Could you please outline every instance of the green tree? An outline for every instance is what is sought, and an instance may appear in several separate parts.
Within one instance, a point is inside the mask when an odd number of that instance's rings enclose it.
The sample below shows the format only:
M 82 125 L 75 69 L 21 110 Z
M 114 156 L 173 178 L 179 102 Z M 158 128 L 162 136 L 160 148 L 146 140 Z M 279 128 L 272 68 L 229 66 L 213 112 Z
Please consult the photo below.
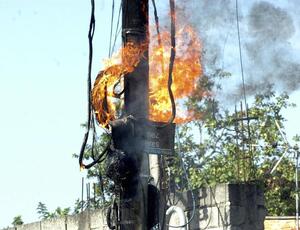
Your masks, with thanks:
M 295 151 L 288 148 L 277 127 L 277 123 L 283 129 L 285 120 L 282 114 L 283 109 L 296 106 L 288 102 L 289 98 L 287 94 L 276 95 L 272 88 L 268 88 L 265 92 L 255 95 L 253 102 L 247 111 L 250 120 L 245 119 L 247 116 L 245 108 L 241 109 L 239 104 L 236 110 L 234 107 L 227 110 L 221 110 L 218 102 L 210 97 L 202 97 L 198 95 L 192 95 L 187 103 L 187 107 L 200 118 L 180 127 L 179 135 L 180 143 L 180 150 L 184 156 L 184 161 L 187 168 L 191 183 L 194 188 L 211 185 L 218 183 L 242 183 L 249 182 L 260 184 L 264 188 L 267 208 L 270 215 L 290 215 L 294 214 L 295 206 L 294 165 L 292 159 L 287 155 L 273 174 L 269 174 L 281 155 L 286 151 Z M 205 88 L 209 90 L 215 87 L 215 79 L 204 76 L 199 83 L 199 88 Z M 182 171 L 177 165 L 172 169 L 173 176 L 178 179 L 176 181 L 182 183 Z M 199 141 L 195 141 L 194 137 L 196 132 L 200 135 Z M 216 72 L 215 76 L 222 74 L 221 72 Z M 179 150 L 178 139 L 176 149 Z
M 82 203 L 83 202 L 79 199 L 76 199 L 75 203 L 74 208 L 73 214 L 79 214 L 81 210 L 81 208 L 84 204 L 84 202 Z
M 54 212 L 57 217 L 66 217 L 68 214 L 69 216 L 69 214 L 71 210 L 69 207 L 65 208 L 62 209 L 61 207 L 57 207 L 55 211 L 56 212 Z
M 106 168 L 106 159 L 105 154 L 102 160 L 97 164 L 91 168 L 87 170 L 87 177 L 88 179 L 92 178 L 96 178 L 98 182 L 93 188 L 95 190 L 94 193 L 96 196 L 89 204 L 89 208 L 96 209 L 105 206 L 110 205 L 112 194 L 111 188 L 113 187 L 112 181 L 107 177 L 105 172 Z M 105 131 L 101 135 L 94 136 L 94 144 L 88 144 L 84 153 L 84 157 L 83 159 L 85 163 L 91 162 L 94 158 L 98 158 L 99 154 L 102 154 L 105 149 L 110 142 L 110 137 Z M 74 213 L 79 213 L 81 206 L 82 202 L 78 199 L 75 203 Z M 73 154 L 74 159 L 79 157 L 77 154 Z M 83 206 L 86 207 L 86 201 L 84 201 Z M 82 127 L 86 127 L 86 125 L 82 125 Z
M 40 202 L 39 201 L 37 208 L 37 213 L 39 214 L 39 218 L 44 220 L 46 219 L 50 219 L 60 217 L 65 217 L 70 214 L 71 209 L 68 207 L 69 208 L 64 208 L 62 209 L 61 207 L 57 207 L 54 212 L 49 212 L 48 209 L 44 203 Z
M 23 225 L 24 223 L 22 219 L 21 215 L 19 215 L 13 218 L 13 220 L 12 225 L 15 226 Z
M 42 219 L 48 219 L 50 215 L 50 214 L 45 204 L 41 202 L 39 202 L 37 208 L 37 213 L 39 214 L 39 218 Z
M 255 183 L 261 185 L 265 192 L 266 204 L 269 215 L 294 215 L 295 205 L 294 172 L 295 167 L 291 158 L 291 154 L 287 154 L 275 172 L 271 174 L 271 170 L 282 154 L 286 151 L 295 151 L 288 148 L 278 129 L 277 124 L 283 129 L 285 120 L 281 111 L 296 105 L 289 103 L 289 98 L 287 94 L 276 94 L 271 87 L 265 89 L 265 91 L 255 95 L 250 101 L 252 102 L 246 110 L 244 105 L 229 106 L 228 110 L 220 108 L 220 102 L 211 96 L 210 92 L 221 90 L 220 79 L 231 77 L 229 73 L 217 69 L 209 75 L 202 76 L 198 83 L 196 92 L 186 101 L 186 107 L 195 118 L 192 122 L 179 126 L 178 137 L 175 144 L 175 151 L 181 153 L 193 189 L 203 186 L 212 186 L 218 183 Z M 99 207 L 110 202 L 104 199 L 111 196 L 109 187 L 113 184 L 105 175 L 105 160 L 95 167 L 88 170 L 88 177 L 96 177 L 102 182 L 102 186 L 98 186 L 97 194 L 102 197 Z M 187 182 L 184 178 L 182 169 L 180 165 L 182 160 L 178 157 L 172 160 L 171 175 L 178 187 L 184 189 Z M 104 149 L 109 139 L 108 135 L 102 134 L 95 143 L 95 149 L 99 154 Z M 85 161 L 92 157 L 92 148 L 88 145 L 85 156 Z M 199 140 L 195 141 L 195 136 L 199 136 Z M 299 142 L 299 138 L 294 139 Z

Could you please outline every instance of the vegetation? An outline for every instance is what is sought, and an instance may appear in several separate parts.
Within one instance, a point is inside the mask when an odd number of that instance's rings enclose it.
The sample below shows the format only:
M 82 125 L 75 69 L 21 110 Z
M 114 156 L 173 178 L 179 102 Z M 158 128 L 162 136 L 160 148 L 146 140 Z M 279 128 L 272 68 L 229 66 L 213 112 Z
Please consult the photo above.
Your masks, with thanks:
M 221 110 L 219 102 L 207 93 L 222 88 L 216 83 L 220 79 L 228 77 L 231 75 L 220 70 L 216 70 L 212 75 L 202 77 L 199 82 L 197 93 L 191 96 L 186 104 L 189 111 L 194 114 L 195 119 L 190 123 L 178 126 L 179 130 L 175 148 L 176 152 L 181 151 L 190 181 L 192 187 L 197 188 L 203 186 L 212 186 L 218 183 L 255 183 L 261 186 L 265 193 L 266 204 L 269 215 L 293 215 L 295 211 L 295 193 L 294 176 L 295 166 L 292 158 L 297 148 L 291 149 L 286 144 L 278 129 L 277 124 L 283 129 L 285 119 L 282 114 L 283 109 L 296 106 L 288 101 L 289 97 L 285 93 L 278 95 L 269 87 L 265 91 L 255 95 L 251 100 L 251 104 L 246 110 L 244 105 L 231 106 L 228 110 Z M 109 204 L 112 184 L 105 175 L 105 160 L 88 171 L 88 178 L 97 177 L 101 183 L 96 187 L 99 199 L 94 208 Z M 181 168 L 179 158 L 173 160 L 171 174 L 179 188 L 186 189 L 186 181 Z M 103 133 L 97 140 L 95 147 L 96 152 L 100 153 L 105 148 L 109 137 Z M 280 157 L 285 151 L 290 151 L 271 175 L 271 170 Z M 91 146 L 88 146 L 85 156 L 86 160 L 91 157 Z M 299 142 L 299 137 L 295 137 L 294 141 Z
M 13 218 L 13 220 L 12 225 L 15 226 L 23 225 L 24 223 L 22 219 L 21 215 L 19 215 Z
M 297 144 L 293 149 L 289 148 L 280 133 L 277 124 L 283 129 L 285 120 L 282 114 L 282 110 L 296 105 L 287 102 L 289 98 L 287 94 L 276 95 L 272 88 L 268 88 L 265 92 L 255 95 L 253 102 L 248 109 L 238 109 L 234 107 L 229 110 L 222 111 L 219 107 L 219 103 L 209 97 L 201 97 L 194 95 L 188 100 L 187 107 L 201 118 L 180 127 L 180 148 L 184 155 L 184 159 L 188 172 L 191 183 L 194 188 L 213 185 L 217 183 L 255 183 L 261 185 L 265 193 L 266 204 L 269 215 L 293 215 L 295 212 L 295 187 L 294 178 L 295 167 L 292 157 L 298 150 Z M 199 83 L 201 87 L 206 86 L 207 90 L 216 86 L 210 77 L 204 76 Z M 290 151 L 283 159 L 275 171 L 271 175 L 271 170 L 282 154 L 287 151 Z M 177 165 L 173 171 L 173 176 L 177 178 L 176 181 L 180 182 L 182 177 L 182 173 Z M 197 132 L 200 140 L 196 141 L 194 137 Z M 299 142 L 299 137 L 294 137 L 295 143 Z M 247 112 L 250 119 L 246 120 Z M 218 71 L 216 74 L 224 74 Z M 179 146 L 177 140 L 177 151 Z
M 105 171 L 106 169 L 106 160 L 104 157 L 104 160 L 87 170 L 87 178 L 89 179 L 94 178 L 98 181 L 93 188 L 95 190 L 94 192 L 97 196 L 90 202 L 89 207 L 95 209 L 105 206 L 110 205 L 110 201 L 112 196 L 112 192 L 113 184 L 106 175 Z M 84 162 L 89 162 L 92 158 L 92 153 L 96 159 L 100 153 L 101 154 L 107 146 L 110 141 L 110 136 L 105 132 L 99 136 L 95 136 L 94 146 L 90 145 L 87 145 L 84 155 Z M 74 206 L 81 207 L 81 202 L 78 200 Z M 78 158 L 78 154 L 73 154 L 73 158 Z M 83 205 L 85 208 L 87 204 L 84 201 Z M 86 124 L 81 126 L 86 127 Z M 79 212 L 79 209 L 74 208 Z M 92 147 L 94 148 L 92 152 Z
M 49 212 L 45 204 L 39 201 L 37 209 L 37 213 L 40 215 L 39 218 L 44 220 L 46 219 L 50 219 L 58 217 L 65 217 L 70 214 L 71 209 L 69 208 L 63 208 L 57 207 L 54 212 Z

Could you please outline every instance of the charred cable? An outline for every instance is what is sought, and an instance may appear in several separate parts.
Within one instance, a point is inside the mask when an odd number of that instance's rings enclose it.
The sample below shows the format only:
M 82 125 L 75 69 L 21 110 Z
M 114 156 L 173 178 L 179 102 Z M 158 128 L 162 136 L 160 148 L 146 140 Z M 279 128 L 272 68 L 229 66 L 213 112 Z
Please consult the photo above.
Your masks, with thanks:
M 184 166 L 183 156 L 181 150 L 181 146 L 179 134 L 179 133 L 178 129 L 176 132 L 176 136 L 178 141 L 178 156 L 179 156 L 182 167 L 185 177 L 185 178 L 187 181 L 188 191 L 190 191 L 192 199 L 192 203 L 193 207 L 191 216 L 189 220 L 183 225 L 177 225 L 175 226 L 167 224 L 169 228 L 182 228 L 187 226 L 191 223 L 195 216 L 196 206 L 195 196 L 193 192 L 191 186 L 190 188 L 190 184 L 187 171 L 185 165 Z
M 169 67 L 168 87 L 169 94 L 172 106 L 172 115 L 168 123 L 170 123 L 169 124 L 173 122 L 176 116 L 176 106 L 174 96 L 171 88 L 173 80 L 173 70 L 176 53 L 176 41 L 175 37 L 176 33 L 175 22 L 175 0 L 170 0 L 170 4 L 171 22 L 171 51 Z
M 91 0 L 91 15 L 89 29 L 88 35 L 89 45 L 89 54 L 88 75 L 87 85 L 88 97 L 88 111 L 87 126 L 80 152 L 79 157 L 79 163 L 80 167 L 87 169 L 91 168 L 91 167 L 100 162 L 103 161 L 103 157 L 104 157 L 106 152 L 107 152 L 110 145 L 110 141 L 107 145 L 103 152 L 98 155 L 98 157 L 95 156 L 94 150 L 94 146 L 96 139 L 95 121 L 94 119 L 91 102 L 91 72 L 92 68 L 93 50 L 93 40 L 95 29 L 95 4 L 94 0 Z M 85 151 L 91 127 L 92 124 L 93 128 L 93 139 L 92 144 L 91 153 L 93 160 L 94 161 L 86 165 L 83 162 L 84 151 Z
M 96 159 L 95 154 L 94 147 L 96 140 L 96 131 L 95 122 L 93 114 L 92 113 L 92 117 L 93 133 L 92 146 L 91 151 L 91 155 L 93 160 L 94 160 Z
M 176 41 L 175 37 L 176 33 L 175 20 L 175 0 L 170 0 L 170 4 L 171 24 L 171 50 L 169 66 L 168 79 L 168 91 L 171 103 L 172 108 L 172 114 L 169 120 L 166 124 L 160 126 L 156 125 L 157 127 L 162 128 L 172 123 L 173 123 L 174 120 L 176 116 L 176 108 L 175 99 L 172 91 L 173 75 L 173 70 L 176 53 Z M 162 48 L 162 42 L 159 27 L 159 21 L 155 0 L 152 0 L 152 5 L 153 3 L 155 21 L 157 33 L 158 41 L 159 46 Z M 163 54 L 162 57 L 162 72 L 164 72 L 164 67 Z
M 90 163 L 86 165 L 82 163 L 81 166 L 85 168 L 85 169 L 89 169 L 90 168 L 96 164 L 101 162 L 105 159 L 105 155 L 108 151 L 110 147 L 110 141 L 105 148 L 97 158 L 93 159 L 94 160 Z
M 83 158 L 83 157 L 86 146 L 88 140 L 91 123 L 92 112 L 91 101 L 91 71 L 92 67 L 93 49 L 93 38 L 95 30 L 95 13 L 94 15 L 95 9 L 95 4 L 94 0 L 91 0 L 91 15 L 89 29 L 88 35 L 89 43 L 89 55 L 88 74 L 88 85 L 87 89 L 88 93 L 88 111 L 87 126 L 80 152 L 79 157 L 79 161 L 80 167 L 84 167 L 83 162 L 82 164 Z

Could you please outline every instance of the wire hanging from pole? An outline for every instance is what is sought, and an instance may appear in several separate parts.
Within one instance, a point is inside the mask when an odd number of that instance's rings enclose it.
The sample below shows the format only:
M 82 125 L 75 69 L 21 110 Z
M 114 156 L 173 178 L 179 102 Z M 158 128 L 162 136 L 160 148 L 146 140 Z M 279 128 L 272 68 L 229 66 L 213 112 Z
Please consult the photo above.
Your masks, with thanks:
M 176 54 L 176 37 L 175 39 L 176 33 L 176 25 L 175 4 L 175 0 L 170 0 L 169 2 L 170 6 L 171 24 L 171 33 L 170 31 L 171 37 L 171 48 L 169 65 L 168 78 L 168 86 L 167 84 L 168 89 L 168 93 L 170 98 L 171 104 L 171 108 L 172 114 L 167 123 L 160 126 L 159 125 L 155 125 L 155 127 L 159 128 L 163 128 L 167 126 L 172 123 L 175 119 L 176 115 L 176 105 L 174 96 L 172 91 L 173 75 L 173 70 Z M 161 49 L 163 47 L 159 28 L 159 22 L 155 0 L 152 0 L 153 8 L 154 6 L 154 11 L 155 21 L 158 39 L 158 43 Z M 162 56 L 162 73 L 164 72 L 164 68 L 163 53 Z
M 159 20 L 158 16 L 157 9 L 156 5 L 155 0 L 152 0 L 152 2 L 154 10 L 155 25 L 156 25 L 157 38 L 158 44 L 160 48 L 161 52 L 161 59 L 162 71 L 162 75 L 164 72 L 164 65 L 163 48 L 162 41 L 160 31 Z
M 87 83 L 88 101 L 88 115 L 87 119 L 86 132 L 84 136 L 82 145 L 80 150 L 79 157 L 79 164 L 81 168 L 89 169 L 90 168 L 101 161 L 102 161 L 104 156 L 108 149 L 110 145 L 110 143 L 107 145 L 103 152 L 99 154 L 97 158 L 95 157 L 94 152 L 94 146 L 96 138 L 95 122 L 92 109 L 91 100 L 91 73 L 92 69 L 93 49 L 93 40 L 95 29 L 95 4 L 94 0 L 91 0 L 91 15 L 89 29 L 88 35 L 89 45 L 89 54 L 88 75 Z M 93 162 L 90 163 L 86 165 L 83 162 L 84 152 L 85 152 L 91 126 L 92 126 L 93 130 L 93 140 L 91 149 L 92 153 Z
M 194 194 L 191 187 L 190 186 L 190 182 L 188 177 L 188 173 L 184 164 L 182 151 L 181 148 L 180 138 L 178 129 L 176 129 L 175 134 L 177 139 L 178 147 L 178 154 L 185 178 L 187 182 L 188 190 L 189 191 L 190 191 L 192 199 L 192 207 L 193 207 L 191 216 L 189 220 L 188 219 L 184 225 L 175 225 L 175 226 L 167 224 L 168 227 L 173 228 L 183 228 L 189 225 L 194 218 L 195 216 L 196 206 L 196 202 Z
M 91 104 L 91 72 L 92 68 L 93 48 L 93 43 L 92 43 L 95 30 L 95 14 L 94 16 L 95 8 L 95 4 L 94 0 L 91 0 L 91 15 L 89 29 L 88 35 L 89 45 L 89 56 L 88 73 L 88 77 L 87 81 L 88 85 L 87 89 L 88 97 L 88 114 L 86 131 L 81 148 L 79 156 L 79 161 L 80 167 L 84 167 L 83 162 L 82 164 L 83 159 L 83 155 L 85 150 L 89 135 L 89 133 L 91 125 L 92 109 Z
M 113 30 L 114 16 L 115 0 L 113 0 L 112 3 L 112 9 L 111 16 L 110 35 L 109 49 L 109 53 L 108 56 L 111 57 L 112 53 L 112 38 Z
M 117 37 L 121 31 L 121 27 L 119 27 L 120 23 L 120 19 L 122 6 L 123 1 L 121 1 L 119 9 L 117 23 L 115 31 L 114 40 L 111 51 L 111 54 L 113 54 L 113 51 L 114 53 L 116 43 Z
M 173 79 L 173 70 L 176 53 L 176 38 L 175 40 L 176 31 L 175 22 L 176 24 L 175 5 L 175 0 L 171 0 L 169 1 L 170 5 L 171 23 L 171 50 L 169 66 L 168 81 L 168 90 L 171 102 L 172 108 L 172 115 L 169 120 L 169 124 L 173 122 L 176 116 L 176 106 L 174 96 L 171 87 L 172 87 Z

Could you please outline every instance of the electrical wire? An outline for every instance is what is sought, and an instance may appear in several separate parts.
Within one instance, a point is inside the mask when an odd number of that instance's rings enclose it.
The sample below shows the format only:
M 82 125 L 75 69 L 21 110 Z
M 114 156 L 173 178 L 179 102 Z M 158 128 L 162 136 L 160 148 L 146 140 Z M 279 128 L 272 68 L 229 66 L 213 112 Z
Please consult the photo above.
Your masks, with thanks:
M 239 17 L 239 9 L 238 0 L 236 0 L 235 9 L 236 7 L 236 22 L 238 39 L 239 51 L 240 66 L 242 78 L 243 94 L 244 99 L 245 107 L 247 122 L 247 131 L 249 142 L 251 138 L 250 122 L 249 117 L 249 111 L 247 102 L 246 91 L 245 82 L 244 71 L 243 60 L 241 44 L 240 28 Z M 251 148 L 250 146 L 249 151 L 250 149 L 251 159 L 253 158 L 252 153 L 252 146 Z M 251 162 L 251 170 L 253 167 L 253 162 Z
M 111 15 L 110 34 L 109 50 L 109 52 L 108 56 L 111 57 L 112 51 L 112 40 L 113 28 L 114 16 L 115 0 L 113 0 L 112 3 L 112 10 Z
M 81 168 L 89 169 L 90 168 L 96 164 L 104 160 L 105 153 L 107 152 L 110 145 L 110 140 L 109 142 L 103 151 L 96 158 L 95 154 L 94 149 L 96 139 L 96 135 L 95 122 L 94 116 L 91 103 L 91 72 L 92 68 L 93 50 L 93 39 L 95 31 L 95 1 L 91 0 L 91 15 L 88 35 L 89 47 L 89 54 L 88 75 L 87 83 L 88 101 L 88 113 L 86 130 L 81 147 L 79 157 L 79 164 Z M 90 131 L 91 127 L 93 128 L 93 138 L 91 150 L 91 154 L 94 161 L 88 164 L 87 165 L 83 163 L 84 152 L 85 152 Z
M 119 9 L 117 23 L 115 33 L 113 45 L 111 50 L 111 54 L 114 53 L 116 42 L 117 38 L 121 31 L 120 22 L 120 18 L 122 6 L 123 1 L 121 1 Z
M 96 132 L 95 121 L 94 113 L 92 113 L 92 120 L 93 136 L 92 142 L 91 155 L 93 160 L 97 159 L 96 158 L 94 148 L 96 140 L 96 134 L 97 136 Z
M 162 69 L 162 73 L 164 73 L 164 64 L 163 49 L 161 36 L 160 31 L 159 20 L 158 16 L 157 9 L 156 5 L 155 0 L 152 0 L 153 7 L 154 11 L 154 15 L 156 28 L 158 44 L 160 48 L 161 52 L 161 61 Z
M 196 205 L 195 197 L 191 187 L 190 186 L 190 182 L 189 180 L 187 171 L 185 166 L 184 163 L 183 159 L 183 155 L 181 151 L 181 146 L 180 139 L 178 131 L 178 129 L 176 129 L 176 133 L 178 148 L 178 154 L 181 164 L 186 181 L 187 181 L 188 191 L 190 191 L 192 199 L 192 205 L 193 207 L 191 216 L 189 220 L 187 220 L 186 224 L 182 225 L 177 225 L 175 226 L 167 224 L 169 226 L 167 227 L 178 228 L 183 228 L 189 225 L 194 218 L 195 217 Z
M 183 209 L 177 206 L 171 206 L 171 208 L 170 206 L 166 212 L 166 214 L 169 218 L 170 221 L 170 218 L 173 213 L 177 213 L 177 214 L 179 221 L 180 225 L 185 227 L 180 228 L 182 229 L 180 230 L 187 230 L 187 227 L 185 215 Z
M 87 82 L 88 82 L 87 86 L 88 96 L 88 114 L 86 131 L 81 148 L 79 156 L 79 161 L 80 167 L 84 167 L 83 161 L 83 157 L 84 153 L 87 143 L 89 135 L 91 124 L 92 111 L 91 102 L 91 71 L 92 67 L 93 49 L 93 38 L 95 30 L 95 4 L 94 0 L 91 0 L 91 15 L 89 29 L 88 35 L 89 45 L 89 56 L 88 73 L 88 77 Z
M 110 147 L 110 141 L 105 148 L 99 155 L 97 158 L 93 159 L 94 160 L 90 163 L 86 165 L 84 164 L 82 164 L 82 166 L 84 169 L 88 169 L 92 167 L 96 164 L 101 162 L 105 160 L 106 154 L 108 151 Z
M 168 90 L 172 106 L 172 115 L 167 123 L 172 124 L 176 116 L 176 106 L 174 96 L 171 87 L 172 87 L 173 79 L 173 70 L 176 53 L 176 41 L 175 37 L 176 33 L 175 20 L 175 0 L 170 0 L 169 2 L 170 6 L 171 22 L 171 50 L 169 66 L 168 81 Z
M 175 0 L 170 0 L 169 3 L 170 7 L 171 23 L 171 47 L 169 63 L 168 80 L 168 93 L 170 98 L 171 104 L 171 108 L 172 114 L 167 123 L 162 125 L 152 125 L 158 128 L 163 128 L 171 124 L 175 120 L 176 114 L 176 105 L 174 96 L 171 86 L 172 88 L 173 78 L 173 71 L 176 54 L 176 29 L 175 4 Z M 153 3 L 155 21 L 159 46 L 162 48 L 162 42 L 159 27 L 159 20 L 155 0 L 152 0 L 152 5 Z M 162 53 L 162 72 L 164 72 L 164 68 L 163 55 Z
M 239 52 L 240 66 L 242 78 L 243 94 L 245 106 L 247 105 L 246 95 L 245 82 L 244 74 L 243 61 L 241 47 L 240 29 L 239 22 L 239 17 L 238 0 L 236 0 L 236 20 L 237 32 L 238 38 Z

